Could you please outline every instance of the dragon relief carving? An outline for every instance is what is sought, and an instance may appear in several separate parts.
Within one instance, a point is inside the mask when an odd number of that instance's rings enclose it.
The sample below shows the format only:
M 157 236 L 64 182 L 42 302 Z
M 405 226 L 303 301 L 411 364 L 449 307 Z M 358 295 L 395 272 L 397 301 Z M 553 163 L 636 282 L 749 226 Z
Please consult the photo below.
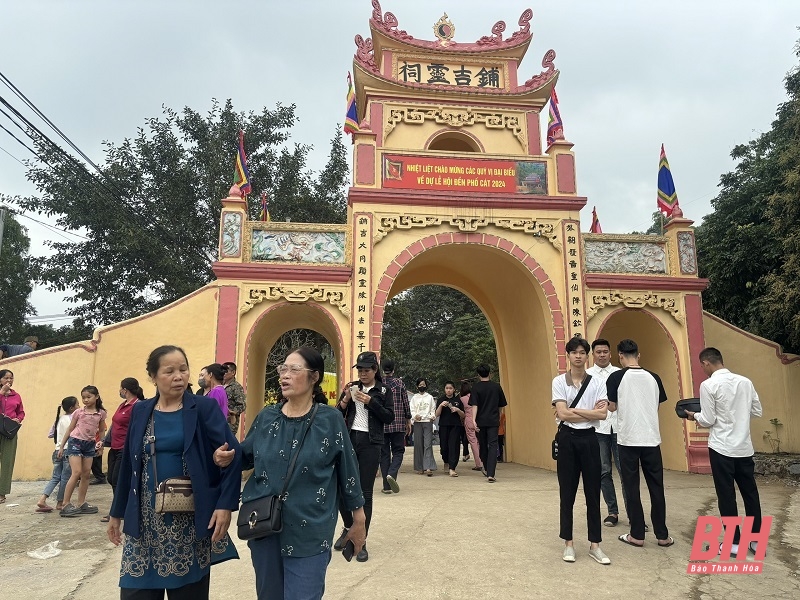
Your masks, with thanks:
M 556 53 L 553 49 L 549 49 L 545 54 L 542 60 L 542 64 L 543 70 L 540 74 L 533 77 L 526 81 L 523 85 L 524 88 L 537 88 L 544 84 L 552 77 L 555 71 L 554 61 L 556 57 Z
M 640 309 L 646 307 L 659 308 L 671 314 L 679 323 L 684 324 L 685 320 L 680 308 L 679 298 L 648 292 L 638 294 L 617 292 L 609 292 L 605 293 L 591 293 L 587 301 L 587 321 L 592 319 L 603 307 L 621 305 L 630 308 Z
M 346 299 L 346 294 L 344 290 L 327 288 L 322 286 L 276 285 L 259 288 L 250 288 L 247 294 L 247 298 L 240 308 L 240 314 L 246 313 L 263 301 L 273 301 L 284 298 L 289 302 L 301 303 L 311 300 L 319 302 L 328 302 L 332 305 L 337 307 L 345 317 L 350 318 L 350 309 Z
M 499 228 L 522 232 L 544 238 L 560 251 L 562 247 L 560 239 L 557 233 L 556 222 L 521 218 L 517 219 L 509 218 L 475 217 L 454 216 L 446 217 L 434 215 L 414 214 L 381 215 L 376 213 L 378 225 L 372 241 L 376 244 L 394 230 L 407 230 L 432 226 L 450 225 L 463 232 L 474 232 L 483 227 L 493 225 Z
M 424 124 L 426 119 L 433 120 L 438 124 L 455 127 L 471 126 L 477 124 L 483 124 L 489 129 L 509 129 L 518 140 L 522 147 L 526 148 L 526 139 L 525 128 L 519 115 L 482 109 L 445 107 L 441 106 L 433 108 L 398 107 L 389 109 L 385 126 L 385 135 L 386 139 L 400 122 L 411 124 Z

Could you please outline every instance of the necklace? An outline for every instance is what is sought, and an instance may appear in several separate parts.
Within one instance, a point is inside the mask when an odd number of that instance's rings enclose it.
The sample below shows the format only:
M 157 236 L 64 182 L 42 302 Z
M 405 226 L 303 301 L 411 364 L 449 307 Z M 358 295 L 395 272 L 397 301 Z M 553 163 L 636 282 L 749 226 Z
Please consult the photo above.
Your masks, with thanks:
M 156 410 L 160 412 L 175 412 L 182 409 L 183 404 L 182 400 L 174 410 L 166 411 L 164 411 L 159 403 L 156 404 L 155 409 Z

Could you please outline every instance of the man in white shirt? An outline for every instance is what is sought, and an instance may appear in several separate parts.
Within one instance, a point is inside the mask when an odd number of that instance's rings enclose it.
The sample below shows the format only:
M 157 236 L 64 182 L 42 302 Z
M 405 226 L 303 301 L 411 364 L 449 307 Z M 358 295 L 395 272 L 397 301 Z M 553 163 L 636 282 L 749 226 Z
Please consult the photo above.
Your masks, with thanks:
M 750 418 L 762 416 L 762 405 L 751 381 L 745 377 L 733 373 L 724 367 L 723 358 L 718 349 L 710 347 L 701 351 L 699 357 L 704 371 L 709 378 L 700 385 L 701 411 L 696 413 L 687 410 L 687 419 L 696 421 L 701 427 L 709 428 L 708 442 L 710 463 L 721 516 L 738 516 L 734 481 L 742 497 L 746 515 L 754 517 L 753 532 L 761 532 L 761 511 L 759 495 L 754 475 L 753 447 L 750 432 Z M 732 555 L 737 554 L 740 532 L 737 526 L 733 541 Z M 749 549 L 755 553 L 756 542 L 750 542 Z
M 610 406 L 609 410 L 618 412 L 618 427 L 617 431 L 622 483 L 627 499 L 627 509 L 631 527 L 629 533 L 618 536 L 620 541 L 638 547 L 644 546 L 645 520 L 640 494 L 640 466 L 647 485 L 651 503 L 651 516 L 653 527 L 659 546 L 666 547 L 674 544 L 673 538 L 669 536 L 666 521 L 666 504 L 663 480 L 663 463 L 660 448 L 661 441 L 658 414 L 659 405 L 667 399 L 660 377 L 638 365 L 639 356 L 638 345 L 632 339 L 625 339 L 618 344 L 617 349 L 623 370 L 610 374 L 606 382 Z
M 582 477 L 586 504 L 588 539 L 590 543 L 589 555 L 600 564 L 609 565 L 611 561 L 600 548 L 602 524 L 600 518 L 600 453 L 595 428 L 598 420 L 605 419 L 607 414 L 607 397 L 605 384 L 602 379 L 589 376 L 585 369 L 590 349 L 588 342 L 581 338 L 570 338 L 565 347 L 570 365 L 569 371 L 552 379 L 552 401 L 557 419 L 560 423 L 557 439 L 558 444 L 557 469 L 560 497 L 560 538 L 566 542 L 562 558 L 566 562 L 575 562 L 573 539 L 573 509 L 579 483 Z M 575 407 L 571 407 L 583 387 L 584 390 Z
M 600 450 L 600 485 L 604 501 L 607 506 L 608 514 L 602 523 L 606 526 L 615 527 L 619 520 L 619 512 L 612 472 L 612 460 L 616 464 L 617 472 L 620 473 L 620 467 L 617 443 L 617 421 L 615 412 L 609 412 L 605 420 L 600 420 L 595 428 Z M 610 344 L 606 339 L 597 339 L 591 344 L 593 362 L 593 366 L 587 369 L 587 373 L 605 382 L 610 374 L 620 369 L 611 363 Z M 627 509 L 627 501 L 623 487 L 623 500 Z

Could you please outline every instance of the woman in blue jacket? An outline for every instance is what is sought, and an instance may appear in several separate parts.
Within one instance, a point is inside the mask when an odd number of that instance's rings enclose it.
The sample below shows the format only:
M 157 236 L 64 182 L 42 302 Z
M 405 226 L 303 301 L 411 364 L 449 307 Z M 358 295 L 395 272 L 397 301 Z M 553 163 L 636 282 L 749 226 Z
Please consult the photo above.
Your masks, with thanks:
M 236 451 L 234 461 L 226 468 L 217 467 L 213 461 L 214 450 L 224 444 L 235 450 L 239 447 L 215 401 L 188 393 L 189 367 L 185 352 L 176 346 L 162 346 L 153 351 L 147 361 L 147 372 L 157 389 L 156 398 L 138 403 L 133 408 L 108 527 L 108 538 L 117 546 L 122 540 L 121 532 L 125 533 L 120 582 L 122 600 L 161 598 L 167 589 L 170 600 L 207 599 L 209 595 L 210 564 L 237 557 L 235 548 L 227 534 L 232 512 L 238 509 L 241 475 L 241 455 Z M 186 475 L 191 478 L 195 506 L 193 513 L 157 513 L 155 509 L 155 489 L 160 481 Z

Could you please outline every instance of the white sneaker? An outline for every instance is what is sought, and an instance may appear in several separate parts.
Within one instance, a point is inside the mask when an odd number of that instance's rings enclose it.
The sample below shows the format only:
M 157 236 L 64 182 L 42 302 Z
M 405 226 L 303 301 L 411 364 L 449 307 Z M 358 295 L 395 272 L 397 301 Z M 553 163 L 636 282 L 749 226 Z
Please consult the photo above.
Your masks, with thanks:
M 589 550 L 589 556 L 593 558 L 597 563 L 604 565 L 610 565 L 611 563 L 610 559 L 606 556 L 599 546 L 597 548 Z
M 574 563 L 576 559 L 574 548 L 571 546 L 566 546 L 563 555 L 562 559 L 566 562 Z

